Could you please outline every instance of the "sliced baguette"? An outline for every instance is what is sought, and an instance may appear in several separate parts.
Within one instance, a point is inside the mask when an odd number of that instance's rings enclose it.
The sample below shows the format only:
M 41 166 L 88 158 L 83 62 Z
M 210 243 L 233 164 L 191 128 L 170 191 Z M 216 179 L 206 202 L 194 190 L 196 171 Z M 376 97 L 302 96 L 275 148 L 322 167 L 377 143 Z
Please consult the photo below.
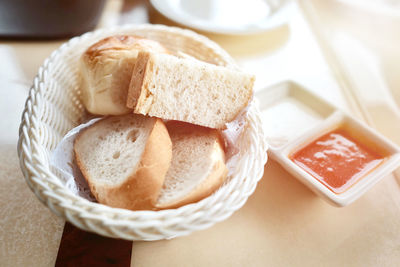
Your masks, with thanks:
M 172 144 L 165 125 L 162 120 L 135 114 L 109 117 L 99 121 L 79 133 L 74 143 L 74 149 L 77 164 L 88 183 L 92 193 L 100 203 L 113 207 L 135 210 L 152 209 L 163 184 L 165 175 L 170 165 L 172 154 Z
M 231 121 L 248 105 L 253 93 L 254 76 L 220 66 L 215 65 L 188 58 L 179 58 L 172 55 L 158 54 L 142 51 L 138 55 L 131 79 L 127 100 L 127 106 L 134 109 L 135 113 L 153 116 L 165 119 L 183 121 L 212 128 L 223 129 L 226 123 Z
M 217 130 L 194 125 L 182 122 L 170 121 L 167 126 L 173 145 L 173 158 L 169 169 L 166 175 L 163 186 L 155 206 L 160 209 L 172 208 L 176 208 L 186 204 L 198 201 L 210 195 L 222 185 L 227 175 L 227 169 L 225 165 L 225 157 L 222 138 Z
M 118 115 L 130 113 L 132 111 L 126 107 L 126 99 L 133 69 L 139 51 L 143 50 L 162 53 L 167 53 L 167 49 L 159 43 L 155 41 L 135 36 L 125 35 L 118 35 L 105 38 L 95 43 L 87 49 L 80 59 L 80 70 L 82 78 L 81 93 L 82 91 L 82 101 L 88 111 L 94 114 L 109 115 Z

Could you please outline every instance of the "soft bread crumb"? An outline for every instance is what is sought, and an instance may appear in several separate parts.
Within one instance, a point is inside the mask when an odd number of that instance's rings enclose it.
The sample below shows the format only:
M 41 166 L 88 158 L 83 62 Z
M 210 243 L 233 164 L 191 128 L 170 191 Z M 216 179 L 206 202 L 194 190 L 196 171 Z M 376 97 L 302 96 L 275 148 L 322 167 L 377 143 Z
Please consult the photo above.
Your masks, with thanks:
M 170 167 L 166 175 L 164 184 L 156 205 L 160 208 L 173 208 L 197 201 L 213 193 L 222 184 L 226 177 L 227 171 L 225 164 L 225 156 L 221 136 L 217 130 L 203 127 L 181 122 L 171 121 L 167 123 L 173 146 L 173 159 Z
M 129 114 L 129 115 L 109 117 L 99 121 L 82 131 L 75 140 L 74 149 L 77 163 L 89 185 L 93 194 L 99 202 L 114 207 L 125 208 L 134 210 L 139 209 L 152 209 L 164 181 L 165 175 L 169 167 L 172 155 L 172 145 L 166 128 L 163 122 L 159 119 L 146 117 L 141 115 Z
M 133 77 L 129 89 L 127 106 L 134 109 L 135 113 L 159 117 L 165 119 L 183 121 L 207 127 L 221 129 L 225 128 L 225 124 L 233 120 L 248 104 L 253 94 L 254 76 L 226 68 L 191 59 L 183 59 L 170 55 L 139 52 L 137 63 L 133 71 Z

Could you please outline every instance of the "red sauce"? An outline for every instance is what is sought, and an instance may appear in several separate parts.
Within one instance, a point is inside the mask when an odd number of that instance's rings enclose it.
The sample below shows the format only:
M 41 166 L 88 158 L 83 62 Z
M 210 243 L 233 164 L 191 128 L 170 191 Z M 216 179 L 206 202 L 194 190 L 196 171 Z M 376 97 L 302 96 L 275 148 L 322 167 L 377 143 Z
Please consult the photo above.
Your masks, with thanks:
M 383 160 L 383 155 L 363 144 L 359 143 L 355 140 L 342 128 L 339 128 L 326 134 L 289 156 L 291 160 L 317 179 L 335 193 L 341 193 L 345 191 L 354 184 L 361 178 L 380 164 Z

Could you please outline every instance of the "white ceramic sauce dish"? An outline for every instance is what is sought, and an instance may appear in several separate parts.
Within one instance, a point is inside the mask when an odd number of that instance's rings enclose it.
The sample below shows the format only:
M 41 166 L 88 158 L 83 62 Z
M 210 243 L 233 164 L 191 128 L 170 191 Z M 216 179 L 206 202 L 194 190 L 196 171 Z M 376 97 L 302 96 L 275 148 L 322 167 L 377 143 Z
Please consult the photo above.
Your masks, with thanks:
M 379 181 L 397 168 L 400 164 L 400 148 L 373 129 L 320 98 L 294 82 L 288 81 L 262 89 L 256 93 L 262 115 L 263 124 L 267 140 L 270 146 L 269 155 L 278 162 L 289 172 L 311 189 L 315 193 L 335 206 L 345 206 L 353 202 Z M 305 154 L 300 151 L 314 144 L 325 144 L 321 140 L 332 133 L 343 130 L 351 141 L 352 140 L 362 148 L 370 149 L 379 157 L 374 166 L 359 172 L 359 175 L 354 175 L 341 187 L 335 188 L 329 185 L 329 179 L 322 177 L 297 161 L 294 156 L 298 154 Z M 343 166 L 351 166 L 351 163 L 340 161 Z M 326 164 L 330 159 L 329 158 L 322 163 Z M 341 173 L 335 173 L 341 179 Z M 361 160 L 357 158 L 349 161 Z

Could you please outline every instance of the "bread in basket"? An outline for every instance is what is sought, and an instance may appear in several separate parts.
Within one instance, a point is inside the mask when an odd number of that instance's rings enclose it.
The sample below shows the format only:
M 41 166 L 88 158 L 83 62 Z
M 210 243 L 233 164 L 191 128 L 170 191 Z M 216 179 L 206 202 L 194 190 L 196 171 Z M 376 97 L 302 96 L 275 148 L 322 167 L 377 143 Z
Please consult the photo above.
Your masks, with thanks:
M 250 104 L 244 126 L 244 130 L 237 140 L 239 151 L 234 174 L 229 176 L 226 183 L 212 195 L 198 202 L 175 209 L 156 211 L 135 211 L 113 208 L 87 200 L 76 195 L 66 188 L 63 181 L 49 167 L 49 156 L 66 133 L 85 119 L 87 114 L 80 100 L 80 80 L 77 66 L 80 55 L 93 43 L 107 36 L 119 34 L 133 34 L 158 41 L 171 51 L 181 52 L 207 62 L 233 68 L 237 68 L 233 60 L 225 51 L 212 41 L 191 31 L 158 25 L 125 25 L 117 27 L 97 30 L 72 39 L 53 52 L 40 68 L 29 94 L 23 114 L 19 134 L 18 150 L 21 168 L 29 186 L 39 199 L 55 213 L 80 228 L 106 236 L 131 240 L 156 240 L 185 235 L 193 231 L 203 229 L 227 218 L 242 206 L 255 189 L 257 183 L 262 177 L 267 157 L 267 147 L 258 110 L 254 102 Z

